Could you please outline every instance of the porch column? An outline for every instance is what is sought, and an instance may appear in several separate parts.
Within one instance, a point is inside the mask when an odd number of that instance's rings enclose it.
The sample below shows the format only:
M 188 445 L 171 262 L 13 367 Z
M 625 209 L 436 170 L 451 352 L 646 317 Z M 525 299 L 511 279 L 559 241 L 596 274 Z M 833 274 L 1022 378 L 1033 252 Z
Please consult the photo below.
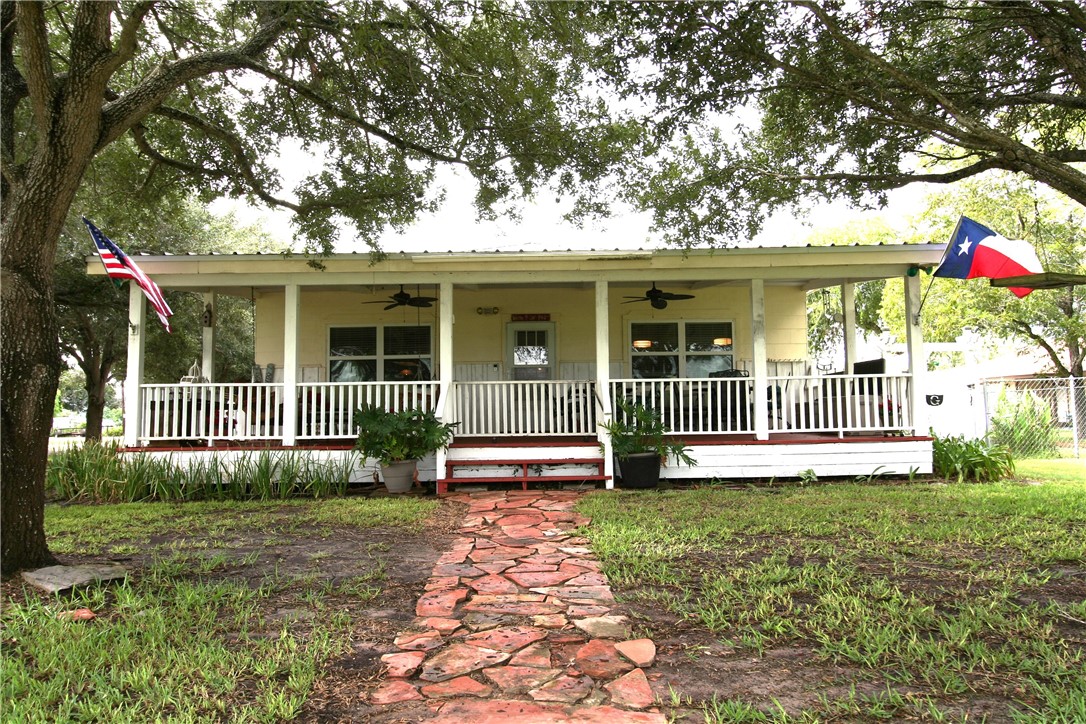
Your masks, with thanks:
M 127 367 L 124 388 L 124 444 L 129 447 L 138 446 L 142 422 L 142 404 L 140 387 L 144 372 L 146 305 L 142 289 L 133 282 L 129 282 L 129 319 L 128 330 Z
M 920 320 L 921 287 L 919 274 L 904 277 L 904 296 L 908 361 L 911 378 L 909 400 L 911 417 L 915 435 L 927 435 L 929 428 L 925 400 L 927 358 L 924 351 Z
M 214 367 L 215 357 L 214 353 L 217 322 L 216 293 L 212 292 L 202 293 L 202 300 L 204 304 L 204 319 L 202 325 L 202 355 L 201 368 L 203 376 L 210 382 L 215 382 Z
M 284 446 L 292 446 L 296 444 L 298 408 L 297 380 L 298 372 L 298 342 L 300 307 L 300 290 L 298 284 L 286 284 L 285 290 L 284 339 L 283 396 L 284 413 L 283 418 L 282 441 Z
M 598 399 L 601 400 L 599 422 L 609 421 L 612 416 L 610 389 L 609 310 L 609 286 L 607 281 L 601 280 L 595 282 L 596 385 Z M 614 486 L 614 463 L 610 438 L 606 431 L 601 427 L 597 427 L 598 440 L 603 447 L 604 474 L 607 478 L 604 486 L 611 490 Z
M 751 279 L 751 304 L 753 375 L 753 418 L 755 435 L 757 440 L 767 440 L 769 435 L 768 386 L 768 374 L 765 317 L 765 292 L 763 279 Z
M 841 285 L 841 294 L 842 304 L 845 364 L 843 369 L 847 373 L 851 373 L 853 364 L 857 361 L 857 352 L 855 290 L 855 283 L 846 283 Z
M 438 355 L 438 372 L 439 390 L 436 413 L 446 422 L 449 415 L 451 397 L 453 390 L 454 363 L 453 334 L 454 317 L 453 310 L 453 283 L 446 281 L 439 284 Z M 446 449 L 439 449 L 435 455 L 435 476 L 439 479 L 444 478 L 448 453 Z

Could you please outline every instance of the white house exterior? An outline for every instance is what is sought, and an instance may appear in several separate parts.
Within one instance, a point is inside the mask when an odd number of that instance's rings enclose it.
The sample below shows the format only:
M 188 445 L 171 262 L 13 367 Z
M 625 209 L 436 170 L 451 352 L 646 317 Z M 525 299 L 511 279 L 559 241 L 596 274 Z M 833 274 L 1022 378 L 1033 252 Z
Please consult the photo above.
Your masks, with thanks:
M 217 294 L 254 299 L 256 324 L 253 380 L 148 384 L 142 379 L 145 303 L 139 288 L 131 289 L 125 439 L 128 448 L 143 450 L 180 445 L 345 448 L 357 437 L 351 414 L 361 403 L 433 408 L 442 419 L 459 423 L 453 446 L 419 471 L 423 481 L 454 477 L 467 460 L 529 461 L 546 474 L 598 473 L 610 488 L 614 473 L 608 438 L 596 424 L 612 416 L 619 398 L 641 401 L 660 410 L 675 434 L 691 446 L 697 466 L 666 466 L 665 478 L 725 478 L 795 476 L 808 469 L 821 476 L 931 472 L 922 362 L 894 375 L 869 364 L 855 371 L 853 285 L 864 280 L 904 277 L 909 360 L 924 360 L 916 312 L 920 299 L 919 269 L 937 266 L 945 245 L 776 248 L 679 251 L 599 251 L 394 254 L 375 265 L 365 253 L 323 258 L 323 271 L 310 267 L 305 258 L 262 255 L 138 256 L 139 266 L 163 288 L 199 292 L 213 308 Z M 813 374 L 806 354 L 806 291 L 829 286 L 843 287 L 847 359 L 834 376 Z M 204 370 L 213 370 L 214 326 L 204 328 Z M 95 260 L 88 273 L 103 273 Z

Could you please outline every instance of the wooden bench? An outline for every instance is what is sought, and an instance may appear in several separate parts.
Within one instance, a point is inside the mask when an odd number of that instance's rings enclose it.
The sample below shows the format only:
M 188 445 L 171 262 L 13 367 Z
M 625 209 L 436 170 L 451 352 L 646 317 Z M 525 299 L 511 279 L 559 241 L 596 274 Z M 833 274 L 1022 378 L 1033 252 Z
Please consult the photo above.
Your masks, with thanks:
M 521 483 L 521 490 L 528 490 L 528 482 L 566 482 L 605 481 L 611 478 L 604 474 L 604 462 L 602 458 L 562 458 L 558 459 L 464 459 L 446 460 L 446 477 L 437 480 L 437 494 L 447 493 L 449 484 Z M 595 466 L 596 474 L 560 475 L 529 475 L 529 469 L 534 466 L 575 465 Z M 519 466 L 519 474 L 511 475 L 455 477 L 455 468 L 460 467 L 479 467 Z

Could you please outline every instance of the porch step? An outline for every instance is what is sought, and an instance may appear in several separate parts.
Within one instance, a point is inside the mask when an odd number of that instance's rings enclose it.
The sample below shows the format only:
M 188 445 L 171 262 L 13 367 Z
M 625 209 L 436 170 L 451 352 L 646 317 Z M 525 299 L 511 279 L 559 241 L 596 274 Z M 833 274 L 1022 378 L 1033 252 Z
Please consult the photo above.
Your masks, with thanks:
M 448 492 L 448 485 L 465 484 L 520 483 L 522 490 L 528 490 L 528 483 L 583 482 L 608 481 L 611 477 L 604 474 L 604 460 L 598 456 L 593 458 L 505 459 L 452 459 L 446 461 L 446 476 L 437 481 L 437 491 L 439 495 Z M 509 467 L 519 465 L 519 473 L 514 475 L 475 475 L 456 477 L 455 472 L 458 467 L 467 467 L 484 469 L 488 467 Z M 591 466 L 597 471 L 593 474 L 562 474 L 546 475 L 541 469 L 538 474 L 529 474 L 531 468 L 555 467 L 556 466 Z

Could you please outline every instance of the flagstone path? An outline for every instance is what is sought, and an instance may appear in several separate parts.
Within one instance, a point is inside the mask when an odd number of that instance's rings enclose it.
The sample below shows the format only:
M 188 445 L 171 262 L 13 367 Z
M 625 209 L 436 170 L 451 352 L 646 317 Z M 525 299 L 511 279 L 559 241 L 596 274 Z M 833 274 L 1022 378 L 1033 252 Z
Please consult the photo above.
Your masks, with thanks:
M 437 560 L 424 594 L 417 600 L 415 625 L 395 638 L 396 651 L 383 656 L 384 677 L 367 695 L 372 714 L 436 724 L 512 724 L 663 724 L 666 720 L 656 707 L 645 670 L 653 665 L 656 648 L 650 639 L 632 639 L 625 617 L 612 613 L 614 598 L 598 562 L 574 530 L 589 521 L 573 511 L 578 491 L 512 491 L 452 494 L 446 497 L 469 505 L 453 546 Z

